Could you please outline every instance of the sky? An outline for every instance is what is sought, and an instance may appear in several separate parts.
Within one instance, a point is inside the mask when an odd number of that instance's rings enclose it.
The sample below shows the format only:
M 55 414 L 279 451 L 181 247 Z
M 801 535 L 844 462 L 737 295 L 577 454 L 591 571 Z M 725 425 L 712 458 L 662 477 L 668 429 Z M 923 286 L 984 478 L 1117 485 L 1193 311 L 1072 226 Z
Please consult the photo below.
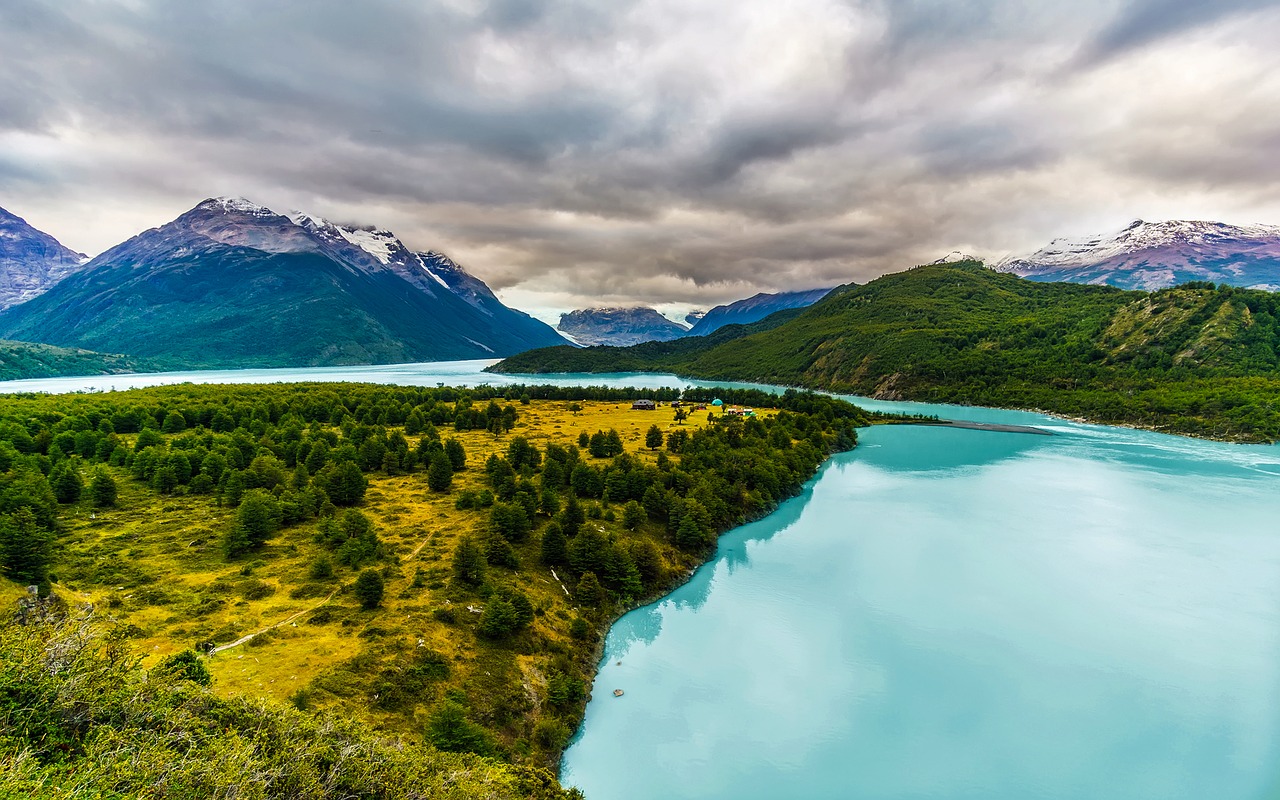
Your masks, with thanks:
M 412 248 L 442 250 L 490 284 L 508 304 L 550 319 L 566 309 L 605 305 L 652 305 L 673 316 L 753 294 L 860 282 L 959 250 L 989 258 L 1035 250 L 1053 238 L 1118 230 L 1134 219 L 1210 219 L 1239 223 L 1280 223 L 1280 3 L 1254 0 L 1078 0 L 1072 3 L 1018 0 L 620 0 L 616 2 L 316 0 L 178 3 L 141 0 L 6 0 L 0 4 L 0 204 L 75 249 L 94 254 L 218 194 L 393 230 Z

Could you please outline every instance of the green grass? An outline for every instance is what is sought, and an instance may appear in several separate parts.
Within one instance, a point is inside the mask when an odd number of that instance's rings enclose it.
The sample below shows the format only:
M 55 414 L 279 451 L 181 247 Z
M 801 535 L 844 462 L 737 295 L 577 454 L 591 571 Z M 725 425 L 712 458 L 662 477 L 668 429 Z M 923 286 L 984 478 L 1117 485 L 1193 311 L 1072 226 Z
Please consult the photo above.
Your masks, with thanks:
M 496 764 L 552 769 L 583 711 L 602 636 L 618 613 L 668 590 L 713 553 L 715 533 L 764 513 L 800 488 L 828 452 L 853 446 L 853 428 L 868 418 L 849 404 L 804 394 L 725 393 L 730 403 L 772 401 L 786 410 L 759 409 L 756 419 L 715 417 L 704 410 L 677 424 L 668 406 L 657 412 L 631 411 L 628 391 L 514 386 L 510 403 L 492 391 L 305 384 L 268 386 L 179 386 L 100 394 L 0 397 L 0 515 L 0 533 L 19 506 L 42 509 L 39 490 L 14 494 L 22 470 L 49 469 L 55 487 L 62 470 L 112 474 L 120 492 L 115 507 L 95 508 L 88 496 L 56 506 L 56 543 L 48 575 L 70 608 L 92 607 L 111 637 L 149 669 L 190 648 L 223 647 L 205 659 L 217 697 L 295 707 L 323 717 L 356 719 L 380 736 L 474 752 Z M 321 484 L 296 468 L 323 442 L 331 442 L 330 463 L 365 457 L 371 442 L 406 448 L 400 461 L 379 458 L 364 471 L 369 486 L 356 508 L 371 521 L 380 545 L 363 563 L 346 567 L 319 535 L 344 509 L 310 511 L 245 554 L 228 559 L 223 548 L 238 519 L 229 483 L 278 469 L 285 483 L 274 489 L 284 503 L 307 497 Z M 516 566 L 489 564 L 484 581 L 471 585 L 456 578 L 453 556 L 462 538 L 496 541 L 489 508 L 459 508 L 459 497 L 510 490 L 519 505 L 521 487 L 542 487 L 566 502 L 577 495 L 587 519 L 568 548 L 595 541 L 601 595 L 594 598 L 578 585 L 586 561 L 545 565 L 540 541 L 552 522 L 550 513 L 535 513 L 529 535 L 511 540 Z M 432 433 L 460 442 L 468 459 L 447 493 L 430 491 L 421 461 L 401 469 Z M 212 493 L 201 493 L 193 476 L 168 487 L 140 472 L 145 465 L 168 464 L 180 455 L 199 470 L 217 455 L 233 465 Z M 522 628 L 486 635 L 482 610 L 521 595 L 533 613 Z M 542 453 L 541 464 L 521 466 L 507 489 L 485 469 L 490 456 L 515 458 L 517 439 Z M 352 591 L 357 575 L 371 568 L 382 577 L 386 594 L 377 608 L 363 608 Z M 580 434 L 616 430 L 621 453 L 599 457 L 575 453 Z M 645 446 L 649 427 L 692 434 L 685 448 Z M 555 449 L 577 467 L 572 488 L 548 471 Z M 627 499 L 646 500 L 635 527 L 624 526 Z M 312 573 L 319 558 L 332 562 L 332 575 Z M 459 720 L 446 736 L 437 729 L 452 712 Z M 670 389 L 648 394 L 671 400 Z

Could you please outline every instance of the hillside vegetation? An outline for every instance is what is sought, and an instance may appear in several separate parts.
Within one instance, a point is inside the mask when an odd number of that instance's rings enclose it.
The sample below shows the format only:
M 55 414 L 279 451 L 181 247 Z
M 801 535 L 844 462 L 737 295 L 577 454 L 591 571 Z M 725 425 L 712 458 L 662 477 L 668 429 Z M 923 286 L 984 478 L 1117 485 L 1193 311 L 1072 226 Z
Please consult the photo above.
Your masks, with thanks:
M 156 364 L 140 359 L 127 356 L 102 353 L 79 349 L 16 341 L 0 340 L 0 380 L 9 380 L 133 372 L 159 368 Z
M 503 372 L 555 372 L 567 365 L 580 372 L 644 369 L 710 379 L 767 382 L 885 398 L 1039 409 L 1105 422 L 1148 426 L 1172 432 L 1244 441 L 1274 441 L 1280 438 L 1280 297 L 1273 293 L 1196 282 L 1151 293 L 1085 285 L 1034 282 L 988 270 L 975 262 L 921 267 L 836 291 L 777 328 L 671 354 L 642 352 L 637 348 L 615 353 L 554 348 L 529 352 L 496 365 Z
M 291 747 L 310 755 L 358 747 L 374 772 L 384 757 L 425 772 L 466 766 L 477 787 L 542 786 L 539 769 L 553 768 L 583 712 L 604 631 L 619 612 L 669 590 L 714 551 L 716 535 L 795 494 L 829 453 L 850 448 L 867 416 L 846 402 L 802 393 L 718 392 L 728 402 L 758 406 L 752 418 L 630 409 L 633 395 L 671 402 L 679 392 L 540 387 L 463 390 L 337 384 L 182 386 L 97 394 L 0 396 L 0 569 L 17 583 L 43 585 L 107 632 L 85 651 L 120 661 L 89 669 L 141 688 L 137 708 L 114 696 L 70 730 L 31 726 L 22 702 L 0 707 L 0 723 L 15 780 L 36 781 L 67 773 L 112 797 L 166 773 L 165 754 L 182 748 L 180 731 L 194 725 L 196 748 L 174 771 L 222 753 L 245 771 L 277 769 Z M 9 632 L 22 672 L 0 672 L 0 698 L 21 694 L 33 680 L 61 699 L 64 676 L 72 707 L 79 680 L 37 667 L 66 632 Z M 212 692 L 150 687 L 151 676 L 176 672 L 212 684 Z M 160 727 L 129 766 L 119 744 L 154 722 Z M 506 788 L 455 794 L 339 793 L 315 796 L 520 796 Z M 297 765 L 299 787 L 333 766 L 317 754 L 318 766 Z M 235 781 L 236 767 L 193 775 L 180 781 Z M 435 751 L 472 754 L 483 761 L 450 762 Z M 264 701 L 264 729 L 244 729 Z M 383 740 L 414 744 L 400 757 Z M 206 796 L 175 788 L 156 797 Z M 227 742 L 216 741 L 216 725 L 227 727 Z M 358 730 L 333 721 L 357 718 Z

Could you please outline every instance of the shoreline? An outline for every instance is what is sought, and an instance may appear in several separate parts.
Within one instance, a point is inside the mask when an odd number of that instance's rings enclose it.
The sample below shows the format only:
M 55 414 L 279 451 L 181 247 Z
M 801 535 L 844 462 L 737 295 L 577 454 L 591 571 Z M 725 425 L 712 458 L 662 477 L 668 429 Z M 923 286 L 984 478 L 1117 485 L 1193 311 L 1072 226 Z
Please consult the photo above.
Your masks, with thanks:
M 803 481 L 795 494 L 780 501 L 766 511 L 739 521 L 731 527 L 717 533 L 715 543 L 701 563 L 673 578 L 672 583 L 642 600 L 636 600 L 610 617 L 592 646 L 589 655 L 583 663 L 589 664 L 591 677 L 582 701 L 577 723 L 569 739 L 560 750 L 553 765 L 545 765 L 554 772 L 557 782 L 561 780 L 565 752 L 581 734 L 587 705 L 593 699 L 596 681 L 605 662 L 604 653 L 608 636 L 615 624 L 623 617 L 633 611 L 662 602 L 679 589 L 692 581 L 699 571 L 714 563 L 720 551 L 720 541 L 722 537 L 742 527 L 767 518 L 775 513 L 786 503 L 802 495 L 836 456 L 856 451 L 857 444 L 849 450 L 829 453 L 807 479 Z
M 987 423 L 962 420 L 936 419 L 908 419 L 889 421 L 881 424 L 913 425 L 943 427 L 994 432 L 1020 433 L 1025 434 L 1050 436 L 1057 435 L 1050 431 L 1033 426 L 999 423 Z

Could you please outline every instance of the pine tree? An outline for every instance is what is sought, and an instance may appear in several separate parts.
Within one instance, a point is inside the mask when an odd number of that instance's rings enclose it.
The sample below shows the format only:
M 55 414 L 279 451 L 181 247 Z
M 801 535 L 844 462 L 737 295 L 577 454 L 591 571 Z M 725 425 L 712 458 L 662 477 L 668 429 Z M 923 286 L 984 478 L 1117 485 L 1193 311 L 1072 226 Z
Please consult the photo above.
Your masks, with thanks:
M 115 506 L 118 496 L 118 487 L 113 477 L 100 467 L 94 474 L 89 487 L 91 500 L 94 505 L 101 508 Z
M 622 454 L 625 450 L 619 434 L 616 430 L 611 428 L 605 436 L 606 448 L 606 456 L 614 456 Z
M 453 468 L 449 458 L 443 450 L 434 453 L 431 457 L 427 480 L 429 488 L 436 492 L 447 492 L 450 488 L 453 476 Z
M 664 442 L 664 436 L 662 430 L 656 425 L 652 425 L 648 430 L 645 438 L 646 446 L 652 450 L 656 450 L 662 447 Z
M 585 572 L 581 576 L 575 589 L 575 598 L 586 607 L 596 608 L 603 604 L 607 597 L 605 590 L 593 572 Z
M 484 581 L 486 566 L 485 556 L 474 540 L 468 536 L 463 536 L 459 540 L 454 552 L 453 561 L 453 569 L 455 577 L 461 582 L 476 586 L 481 585 Z
M 542 563 L 549 566 L 559 566 L 567 563 L 568 555 L 566 539 L 560 525 L 554 521 L 548 524 L 542 535 L 540 553 Z
M 84 483 L 75 465 L 70 460 L 63 460 L 54 471 L 50 478 L 50 485 L 58 502 L 64 504 L 74 503 L 79 500 L 83 490 Z
M 631 500 L 626 503 L 623 509 L 623 513 L 622 522 L 623 526 L 629 530 L 636 530 L 644 521 L 646 514 L 643 506 L 638 502 Z
M 0 568 L 7 577 L 18 583 L 42 585 L 46 584 L 48 569 L 52 556 L 53 539 L 50 533 L 39 526 L 36 517 L 30 508 L 23 507 L 10 514 L 0 515 Z
M 585 521 L 585 513 L 576 496 L 571 492 L 560 516 L 560 523 L 566 537 L 572 538 L 577 535 L 580 528 Z
M 444 442 L 444 452 L 448 457 L 455 472 L 465 470 L 466 460 L 466 456 L 465 451 L 461 443 L 456 440 L 451 438 Z
M 358 576 L 354 585 L 354 595 L 364 609 L 369 610 L 376 608 L 381 604 L 385 591 L 384 581 L 378 571 L 371 569 L 365 569 Z
M 491 639 L 497 639 L 505 637 L 514 631 L 517 625 L 515 611 L 509 602 L 495 593 L 491 596 L 482 613 L 478 625 L 478 631 L 481 635 Z
M 237 553 L 259 546 L 281 525 L 282 512 L 279 501 L 265 490 L 254 489 L 245 493 L 238 508 L 234 528 L 238 532 L 235 541 Z M 229 557 L 236 553 L 228 552 Z

